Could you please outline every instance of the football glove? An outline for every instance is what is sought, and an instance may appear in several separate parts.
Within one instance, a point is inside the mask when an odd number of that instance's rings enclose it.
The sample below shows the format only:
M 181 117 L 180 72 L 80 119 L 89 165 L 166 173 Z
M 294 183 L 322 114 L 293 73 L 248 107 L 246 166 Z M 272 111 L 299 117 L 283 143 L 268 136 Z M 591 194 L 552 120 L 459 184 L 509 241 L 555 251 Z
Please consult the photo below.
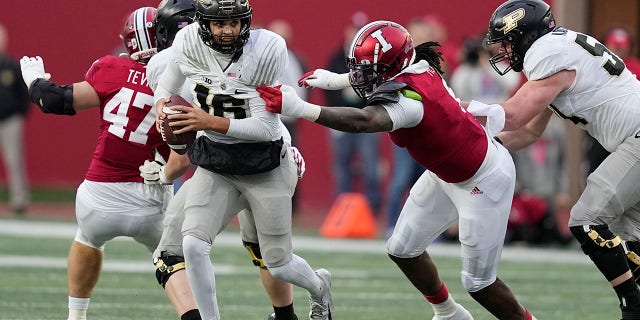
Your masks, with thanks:
M 503 108 L 498 104 L 494 104 L 488 105 L 478 101 L 472 100 L 467 107 L 467 111 L 475 117 L 486 117 L 486 122 L 484 126 L 487 130 L 487 131 L 492 137 L 498 134 L 504 129 L 505 121 L 505 112 Z
M 326 70 L 322 69 L 316 69 L 316 70 L 308 72 L 301 77 L 298 81 L 298 86 L 307 88 L 314 87 L 319 88 L 327 90 L 338 90 L 350 87 L 350 84 L 348 74 L 349 73 L 339 74 Z
M 305 161 L 302 155 L 299 150 L 295 147 L 292 146 L 289 148 L 293 155 L 294 161 L 297 165 L 297 171 L 298 177 L 300 180 L 303 176 L 306 169 L 306 166 Z
M 144 184 L 168 184 L 172 182 L 166 178 L 164 171 L 164 166 L 161 162 L 156 160 L 154 161 L 145 160 L 144 164 L 139 167 L 140 175 L 144 180 Z
M 43 60 L 40 56 L 32 57 L 23 56 L 23 57 L 20 61 L 21 70 L 24 82 L 29 89 L 32 83 L 37 79 L 42 78 L 46 80 L 49 80 L 51 76 L 49 73 L 45 73 Z

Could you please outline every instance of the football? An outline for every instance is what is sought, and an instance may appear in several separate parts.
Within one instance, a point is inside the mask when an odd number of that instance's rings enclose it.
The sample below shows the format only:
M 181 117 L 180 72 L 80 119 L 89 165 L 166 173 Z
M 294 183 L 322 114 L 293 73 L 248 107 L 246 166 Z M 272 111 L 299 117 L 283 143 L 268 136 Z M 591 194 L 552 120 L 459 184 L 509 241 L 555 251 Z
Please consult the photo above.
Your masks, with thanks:
M 190 131 L 183 134 L 175 134 L 174 131 L 179 129 L 182 127 L 172 127 L 169 125 L 171 121 L 166 117 L 162 120 L 161 129 L 161 135 L 163 140 L 167 143 L 170 148 L 179 154 L 185 154 L 193 144 L 196 138 L 196 131 Z M 182 113 L 182 111 L 175 111 L 170 109 L 171 106 L 178 105 L 192 107 L 191 103 L 190 103 L 179 95 L 175 94 L 169 98 L 169 102 L 167 102 L 163 108 L 163 112 L 167 115 Z

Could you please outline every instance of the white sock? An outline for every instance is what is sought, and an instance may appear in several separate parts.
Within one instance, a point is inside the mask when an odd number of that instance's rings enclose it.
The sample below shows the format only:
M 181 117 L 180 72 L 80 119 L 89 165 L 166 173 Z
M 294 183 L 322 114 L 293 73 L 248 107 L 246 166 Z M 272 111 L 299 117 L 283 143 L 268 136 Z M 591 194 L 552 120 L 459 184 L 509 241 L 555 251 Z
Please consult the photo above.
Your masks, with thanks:
M 68 320 L 86 320 L 86 313 L 91 298 L 79 298 L 68 296 L 68 307 L 69 309 Z
M 216 294 L 214 269 L 210 259 L 211 244 L 201 240 L 193 236 L 188 235 L 183 238 L 183 247 L 185 258 L 187 277 L 200 313 L 203 320 L 216 320 L 220 318 Z
M 453 314 L 456 310 L 457 308 L 457 304 L 450 294 L 447 299 L 443 302 L 438 304 L 431 304 L 432 307 L 435 313 L 436 314 L 440 315 L 444 315 Z
M 269 267 L 269 270 L 273 277 L 293 284 L 300 287 L 304 288 L 309 292 L 311 296 L 317 299 L 321 298 L 323 287 L 322 289 L 323 282 L 317 275 L 307 262 L 307 261 L 293 253 L 291 261 L 284 265 L 276 267 Z

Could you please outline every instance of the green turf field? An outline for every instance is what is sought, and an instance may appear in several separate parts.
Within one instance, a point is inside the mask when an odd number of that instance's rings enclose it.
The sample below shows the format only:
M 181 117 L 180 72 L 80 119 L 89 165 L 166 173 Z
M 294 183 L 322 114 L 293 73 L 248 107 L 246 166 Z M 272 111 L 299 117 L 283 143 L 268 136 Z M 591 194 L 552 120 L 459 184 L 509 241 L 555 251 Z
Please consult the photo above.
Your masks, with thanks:
M 325 267 L 333 273 L 333 294 L 336 307 L 335 319 L 342 320 L 432 319 L 432 310 L 424 300 L 386 256 L 382 241 L 328 241 L 300 235 L 293 243 L 297 253 L 307 259 L 313 267 Z M 49 222 L 31 226 L 32 222 L 20 222 L 8 219 L 0 219 L 0 319 L 67 319 L 66 256 L 73 233 L 72 225 Z M 507 248 L 499 272 L 502 279 L 509 284 L 523 304 L 530 308 L 538 319 L 586 320 L 619 319 L 618 303 L 612 290 L 592 265 L 579 254 L 577 246 L 563 250 L 527 250 Z M 178 319 L 155 279 L 150 258 L 142 246 L 128 240 L 116 240 L 107 244 L 104 271 L 93 296 L 88 315 L 88 320 L 125 319 Z M 223 319 L 264 320 L 272 310 L 257 275 L 257 270 L 248 260 L 248 255 L 241 247 L 236 232 L 223 234 L 212 255 L 217 271 L 218 298 Z M 438 246 L 436 261 L 447 284 L 455 299 L 462 303 L 480 320 L 493 318 L 465 293 L 459 281 L 459 262 L 456 258 L 457 246 Z M 306 319 L 307 307 L 306 294 L 303 289 L 295 288 L 295 307 L 300 319 Z M 57 232 L 59 226 L 65 227 L 63 231 Z M 522 261 L 529 258 L 534 261 Z

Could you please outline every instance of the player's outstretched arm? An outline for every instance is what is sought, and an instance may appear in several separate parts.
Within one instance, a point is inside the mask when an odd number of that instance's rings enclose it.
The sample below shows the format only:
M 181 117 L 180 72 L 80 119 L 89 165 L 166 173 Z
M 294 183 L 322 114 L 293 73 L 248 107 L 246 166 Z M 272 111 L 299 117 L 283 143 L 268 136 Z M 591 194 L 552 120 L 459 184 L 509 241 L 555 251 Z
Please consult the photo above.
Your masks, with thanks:
M 350 86 L 349 77 L 348 73 L 338 74 L 327 70 L 321 69 L 318 69 L 305 73 L 298 81 L 298 86 L 308 88 L 313 88 L 311 87 L 319 88 L 327 90 L 339 90 L 347 88 Z
M 24 81 L 29 90 L 31 100 L 45 113 L 49 113 L 61 115 L 75 115 L 77 111 L 83 110 L 100 106 L 100 101 L 95 89 L 89 83 L 85 81 L 70 85 L 59 85 L 49 80 L 51 75 L 45 72 L 43 59 L 39 56 L 33 57 L 24 56 L 20 61 L 21 69 Z
M 513 131 L 503 131 L 497 136 L 503 145 L 510 151 L 516 151 L 529 145 L 538 139 L 544 131 L 553 113 L 554 112 L 547 108 L 534 117 L 529 123 Z
M 322 107 L 305 101 L 298 97 L 294 89 L 285 85 L 276 87 L 260 86 L 257 89 L 261 97 L 266 103 L 266 109 L 271 112 L 278 113 L 288 116 L 306 119 L 337 130 L 356 133 L 361 132 L 380 132 L 392 130 L 393 124 L 386 110 L 382 107 L 377 105 L 369 106 L 363 109 L 347 107 Z

